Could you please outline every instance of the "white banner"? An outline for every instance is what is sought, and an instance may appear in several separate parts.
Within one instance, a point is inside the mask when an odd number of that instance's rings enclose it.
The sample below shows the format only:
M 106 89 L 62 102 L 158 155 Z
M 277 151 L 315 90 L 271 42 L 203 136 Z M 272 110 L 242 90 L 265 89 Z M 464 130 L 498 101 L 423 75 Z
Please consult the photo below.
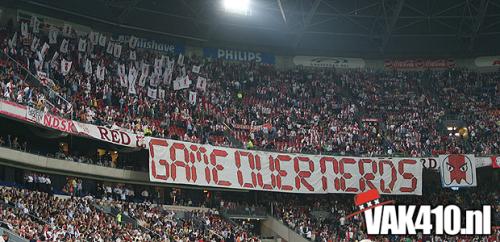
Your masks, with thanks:
M 28 106 L 26 109 L 26 119 L 32 122 L 45 127 L 50 128 L 64 132 L 74 134 L 76 134 L 73 121 L 56 116 L 34 108 Z
M 68 49 L 68 47 L 69 41 L 67 39 L 63 39 L 60 46 L 60 52 L 63 53 L 67 53 Z
M 76 131 L 80 134 L 86 135 L 99 140 L 115 144 L 134 148 L 143 146 L 143 141 L 144 137 L 142 136 L 120 130 L 111 129 L 103 126 L 99 126 L 77 122 L 73 122 L 76 129 Z
M 70 37 L 71 35 L 72 28 L 71 25 L 68 24 L 64 24 L 62 32 L 63 34 L 63 36 Z
M 104 66 L 101 67 L 100 63 L 98 66 L 97 64 L 96 71 L 96 75 L 98 79 L 102 81 L 103 79 L 104 81 L 106 70 Z
M 78 51 L 83 52 L 85 52 L 87 47 L 87 44 L 86 39 L 79 39 L 78 47 Z
M 106 36 L 104 34 L 100 34 L 99 37 L 99 39 L 98 44 L 103 47 L 107 46 L 106 45 Z
M 110 42 L 108 42 L 108 44 L 106 48 L 106 53 L 112 55 L 113 53 L 114 48 L 114 44 Z
M 61 72 L 63 75 L 67 75 L 69 72 L 71 68 L 72 64 L 72 62 L 71 61 L 67 61 L 64 59 L 62 59 L 61 62 Z
M 121 54 L 122 46 L 118 44 L 114 44 L 113 53 L 114 57 L 116 58 L 120 58 Z
M 456 154 L 450 155 L 443 155 L 439 156 L 438 161 L 440 165 L 441 180 L 443 187 L 472 187 L 477 186 L 476 167 L 476 162 L 474 156 L 470 155 Z
M 44 59 L 46 54 L 47 54 L 48 51 L 50 47 L 49 44 L 48 45 L 45 41 L 44 46 L 43 44 L 40 54 L 41 52 L 42 59 Z
M 207 81 L 207 79 L 203 77 L 199 76 L 197 80 L 197 83 L 196 88 L 203 91 L 206 91 Z
M 89 75 L 92 75 L 92 64 L 90 60 L 88 59 L 86 59 L 85 68 L 85 73 Z
M 134 36 L 131 36 L 129 40 L 129 48 L 134 49 L 136 48 L 138 40 L 138 38 Z
M 153 98 L 151 99 L 156 99 L 157 97 L 157 89 L 155 88 L 148 87 L 148 89 L 147 93 L 148 97 Z
M 130 60 L 134 60 L 135 62 L 136 58 L 136 51 L 135 50 L 131 50 L 129 53 L 129 58 Z
M 189 80 L 189 76 L 186 76 L 182 78 L 179 78 L 173 81 L 173 89 L 175 90 L 179 90 L 187 88 L 189 88 L 191 81 Z
M 150 181 L 157 182 L 203 186 L 299 193 L 357 193 L 376 188 L 383 194 L 403 194 L 422 195 L 422 164 L 416 158 L 375 158 L 341 157 L 278 153 L 236 149 L 147 137 L 146 142 L 149 153 L 149 161 Z
M 28 106 L 26 110 L 26 116 L 27 120 L 37 123 L 42 123 L 44 115 L 44 112 L 42 111 Z
M 200 71 L 201 66 L 195 66 L 195 64 L 192 68 L 192 72 L 198 74 Z
M 93 31 L 89 33 L 89 39 L 91 44 L 94 45 L 98 44 L 99 40 L 99 34 L 97 32 L 93 32 Z
M 32 16 L 33 22 L 32 20 L 33 24 L 32 22 L 33 29 L 33 33 L 39 33 L 40 29 L 40 20 L 37 20 L 39 19 L 35 16 Z
M 28 37 L 29 32 L 28 31 L 28 23 L 26 22 L 22 22 L 21 25 L 21 33 L 22 37 Z
M 49 37 L 48 35 L 49 40 L 49 44 L 56 44 L 57 42 L 58 30 L 55 28 L 51 28 L 49 31 Z
M 500 67 L 500 56 L 485 56 L 483 57 L 479 57 L 475 59 L 475 65 L 479 67 Z
M 40 39 L 35 36 L 34 35 L 31 45 L 31 51 L 35 52 L 37 50 L 39 43 Z
M 192 105 L 196 105 L 197 99 L 197 93 L 192 91 L 190 91 L 189 94 L 189 103 Z
M 311 67 L 319 67 L 332 68 L 330 67 L 339 68 L 365 68 L 365 61 L 360 58 L 354 58 L 332 57 L 326 57 L 304 56 L 295 56 L 293 59 L 294 64 L 297 65 Z

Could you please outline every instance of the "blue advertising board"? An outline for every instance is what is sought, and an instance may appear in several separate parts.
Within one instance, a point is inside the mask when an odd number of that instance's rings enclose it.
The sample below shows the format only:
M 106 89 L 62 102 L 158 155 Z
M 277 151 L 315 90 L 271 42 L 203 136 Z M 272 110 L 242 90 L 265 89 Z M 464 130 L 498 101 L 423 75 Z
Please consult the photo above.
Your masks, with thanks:
M 275 64 L 275 56 L 271 54 L 267 53 L 250 51 L 245 51 L 232 49 L 214 48 L 203 48 L 204 57 L 220 59 L 231 61 L 254 61 L 258 63 L 269 64 Z

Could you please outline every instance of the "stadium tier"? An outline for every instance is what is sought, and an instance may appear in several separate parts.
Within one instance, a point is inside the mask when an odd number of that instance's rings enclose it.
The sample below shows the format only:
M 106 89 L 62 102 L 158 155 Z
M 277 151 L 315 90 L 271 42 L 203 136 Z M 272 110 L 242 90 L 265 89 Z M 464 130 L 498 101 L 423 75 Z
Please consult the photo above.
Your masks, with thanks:
M 406 57 L 387 59 L 384 53 L 365 61 L 362 50 L 353 57 L 280 56 L 260 51 L 245 51 L 240 48 L 211 48 L 198 39 L 178 34 L 164 34 L 176 39 L 152 40 L 159 31 L 94 19 L 83 9 L 63 10 L 64 3 L 49 3 L 43 0 L 0 3 L 0 236 L 0 241 L 278 241 L 300 242 L 431 241 L 500 241 L 500 59 L 487 51 L 492 56 L 423 58 Z M 245 18 L 259 13 L 249 8 L 267 2 L 259 1 L 225 0 L 223 9 L 235 18 Z M 118 18 L 123 24 L 130 11 L 156 11 L 140 7 L 141 3 L 156 5 L 156 1 L 142 0 L 124 10 Z M 286 19 L 288 1 L 277 0 L 279 19 L 292 27 L 293 13 Z M 395 1 L 393 12 L 415 8 L 407 3 Z M 313 16 L 320 5 L 336 2 L 315 0 L 310 3 Z M 298 46 L 306 34 L 307 23 L 295 43 L 295 52 L 304 53 Z M 470 43 L 485 41 L 481 31 L 476 29 Z M 45 8 L 47 16 L 29 11 L 33 4 Z M 197 1 L 173 1 L 170 5 L 195 6 Z M 81 18 L 99 22 L 107 27 L 91 27 Z M 382 39 L 383 50 L 393 34 L 391 29 Z M 482 0 L 483 18 L 493 18 Z M 245 41 L 241 40 L 227 45 L 244 46 Z M 121 1 L 103 1 L 110 7 Z M 491 8 L 500 10 L 500 4 L 493 2 Z M 417 213 L 406 216 L 406 208 Z

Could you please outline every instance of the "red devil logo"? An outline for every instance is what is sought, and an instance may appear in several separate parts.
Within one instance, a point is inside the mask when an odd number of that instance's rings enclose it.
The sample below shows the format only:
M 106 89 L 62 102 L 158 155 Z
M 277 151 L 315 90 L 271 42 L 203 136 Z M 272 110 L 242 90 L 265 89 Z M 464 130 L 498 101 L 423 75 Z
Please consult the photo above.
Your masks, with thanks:
M 473 169 L 471 160 L 467 156 L 461 155 L 448 155 L 443 161 L 441 165 L 442 167 L 441 171 L 446 174 L 442 174 L 443 178 L 444 185 L 450 185 L 453 183 L 457 185 L 465 183 L 470 185 L 473 184 L 473 173 L 472 169 Z

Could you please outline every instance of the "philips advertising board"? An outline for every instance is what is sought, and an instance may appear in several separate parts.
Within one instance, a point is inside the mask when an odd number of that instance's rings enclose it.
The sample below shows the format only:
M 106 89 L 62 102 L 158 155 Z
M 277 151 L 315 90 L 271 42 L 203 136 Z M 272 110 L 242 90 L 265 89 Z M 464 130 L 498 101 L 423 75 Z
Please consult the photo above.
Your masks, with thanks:
M 258 63 L 269 64 L 275 64 L 275 56 L 271 54 L 267 53 L 251 51 L 237 50 L 233 49 L 215 48 L 204 48 L 203 51 L 204 57 L 206 57 L 218 59 L 222 59 L 230 61 L 253 61 Z

